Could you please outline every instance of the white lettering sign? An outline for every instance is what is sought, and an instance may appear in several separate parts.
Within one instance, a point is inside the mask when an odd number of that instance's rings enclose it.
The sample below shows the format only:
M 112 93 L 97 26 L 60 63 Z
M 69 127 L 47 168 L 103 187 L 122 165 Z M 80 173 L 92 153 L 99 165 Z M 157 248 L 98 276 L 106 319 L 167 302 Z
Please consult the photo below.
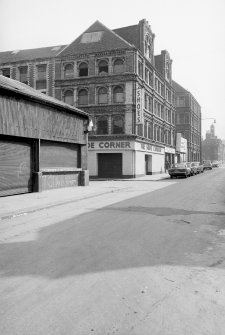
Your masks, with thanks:
M 140 86 L 138 86 L 136 92 L 136 124 L 143 124 L 143 118 L 142 101 L 142 90 Z

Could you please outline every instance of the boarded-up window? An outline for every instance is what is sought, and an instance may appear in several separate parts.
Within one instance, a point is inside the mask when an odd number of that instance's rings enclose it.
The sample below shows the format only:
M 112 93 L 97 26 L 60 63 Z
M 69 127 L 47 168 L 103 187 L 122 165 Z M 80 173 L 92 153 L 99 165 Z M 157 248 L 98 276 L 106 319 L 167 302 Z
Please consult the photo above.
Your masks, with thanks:
M 113 72 L 115 73 L 119 73 L 124 72 L 124 63 L 123 59 L 116 59 L 113 64 Z
M 78 94 L 78 105 L 88 105 L 88 91 L 85 89 L 81 89 Z
M 64 94 L 64 102 L 70 105 L 73 105 L 74 104 L 74 100 L 73 91 L 69 90 L 67 90 Z
M 103 87 L 101 87 L 100 89 L 99 87 L 98 94 L 98 103 L 101 104 L 106 104 L 108 101 L 107 88 Z
M 120 103 L 124 102 L 124 91 L 122 87 L 120 86 L 118 86 L 114 88 L 113 91 L 113 102 L 116 103 Z
M 64 77 L 66 78 L 70 78 L 74 76 L 74 68 L 73 64 L 66 64 L 64 68 Z
M 108 72 L 108 62 L 105 60 L 101 60 L 98 65 L 99 67 L 99 74 L 107 74 Z

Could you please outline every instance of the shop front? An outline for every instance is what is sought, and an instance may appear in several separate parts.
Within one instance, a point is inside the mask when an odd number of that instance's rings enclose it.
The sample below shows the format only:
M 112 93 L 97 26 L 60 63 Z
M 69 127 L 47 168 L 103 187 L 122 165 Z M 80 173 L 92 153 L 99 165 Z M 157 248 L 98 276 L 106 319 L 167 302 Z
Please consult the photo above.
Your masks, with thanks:
M 105 178 L 134 178 L 148 174 L 162 173 L 164 170 L 164 156 L 165 152 L 164 147 L 149 144 L 133 140 L 109 140 L 105 141 L 89 141 L 88 146 L 88 161 L 90 178 L 94 179 Z

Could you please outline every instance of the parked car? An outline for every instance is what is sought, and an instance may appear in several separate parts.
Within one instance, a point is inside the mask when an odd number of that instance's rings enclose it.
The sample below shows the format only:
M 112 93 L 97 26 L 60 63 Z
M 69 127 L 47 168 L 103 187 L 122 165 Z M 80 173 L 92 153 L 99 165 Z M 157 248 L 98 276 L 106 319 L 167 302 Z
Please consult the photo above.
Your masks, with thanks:
M 203 160 L 203 166 L 204 170 L 208 169 L 212 170 L 212 164 L 210 160 Z
M 195 162 L 188 162 L 186 163 L 189 168 L 190 166 L 191 172 L 191 174 L 192 176 L 197 174 L 197 166 L 193 163 Z
M 213 160 L 212 163 L 212 167 L 219 167 L 219 162 L 215 160 Z
M 197 167 L 197 171 L 198 175 L 199 173 L 203 173 L 204 171 L 203 164 L 202 164 L 199 162 L 193 162 L 193 164 Z
M 185 163 L 177 163 L 172 166 L 172 167 L 168 169 L 168 173 L 169 173 L 171 180 L 174 177 L 182 176 L 186 178 L 189 176 L 191 176 L 191 168 Z

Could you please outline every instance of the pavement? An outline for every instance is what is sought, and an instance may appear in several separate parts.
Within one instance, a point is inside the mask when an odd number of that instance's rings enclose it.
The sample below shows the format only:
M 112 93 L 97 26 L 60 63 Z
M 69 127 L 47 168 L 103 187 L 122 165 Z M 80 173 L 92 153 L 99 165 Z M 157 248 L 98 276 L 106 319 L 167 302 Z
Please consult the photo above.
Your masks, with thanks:
M 162 174 L 148 175 L 132 179 L 126 179 L 90 180 L 89 185 L 84 187 L 84 186 L 54 189 L 36 193 L 30 193 L 8 196 L 4 197 L 0 197 L 0 221 L 6 219 L 13 217 L 25 215 L 30 213 L 64 204 L 90 198 L 117 191 L 120 189 L 127 188 L 127 184 L 141 181 L 152 182 L 170 178 L 167 173 L 160 173 Z

